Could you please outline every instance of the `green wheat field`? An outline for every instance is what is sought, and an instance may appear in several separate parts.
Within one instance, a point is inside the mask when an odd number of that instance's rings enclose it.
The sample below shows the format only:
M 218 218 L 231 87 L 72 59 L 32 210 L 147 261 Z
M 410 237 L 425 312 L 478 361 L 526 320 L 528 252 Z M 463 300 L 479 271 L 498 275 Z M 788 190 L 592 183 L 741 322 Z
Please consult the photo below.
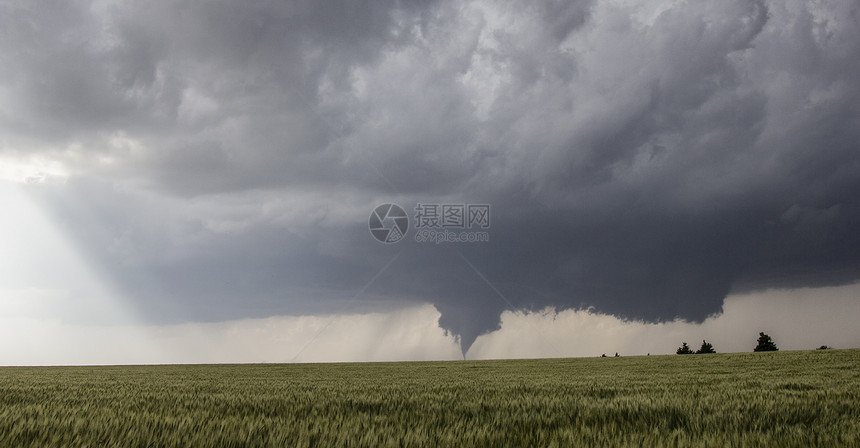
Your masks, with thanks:
M 0 367 L 0 446 L 497 446 L 860 446 L 860 349 L 706 355 L 486 361 L 317 364 L 208 365 L 69 367 Z

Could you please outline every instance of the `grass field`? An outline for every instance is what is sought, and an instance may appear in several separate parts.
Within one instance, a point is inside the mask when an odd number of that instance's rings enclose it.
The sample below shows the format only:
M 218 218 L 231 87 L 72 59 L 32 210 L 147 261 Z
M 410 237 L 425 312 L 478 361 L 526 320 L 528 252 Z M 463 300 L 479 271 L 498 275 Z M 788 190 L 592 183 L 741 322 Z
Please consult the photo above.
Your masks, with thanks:
M 0 446 L 335 446 L 420 446 L 451 445 L 480 446 L 679 446 L 694 445 L 721 446 L 860 446 L 860 350 L 821 351 L 575 359 L 338 364 L 301 364 L 68 367 L 0 367 Z

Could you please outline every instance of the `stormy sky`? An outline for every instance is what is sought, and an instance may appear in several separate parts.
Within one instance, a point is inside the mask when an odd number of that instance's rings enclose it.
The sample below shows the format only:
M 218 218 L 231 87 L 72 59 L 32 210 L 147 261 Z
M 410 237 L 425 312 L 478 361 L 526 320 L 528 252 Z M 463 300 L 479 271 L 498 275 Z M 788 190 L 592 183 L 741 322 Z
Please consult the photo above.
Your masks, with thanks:
M 398 329 L 400 339 L 434 328 L 460 345 L 463 357 L 481 334 L 521 338 L 541 331 L 510 323 L 549 309 L 561 316 L 593 316 L 654 326 L 680 322 L 705 325 L 725 311 L 726 297 L 749 297 L 768 291 L 830 291 L 860 280 L 860 6 L 854 1 L 540 1 L 536 2 L 426 1 L 0 1 L 0 197 L 3 201 L 0 306 L 21 319 L 47 319 L 59 326 L 134 324 L 149 327 L 203 325 L 223 340 L 226 322 L 262 322 L 306 334 L 306 341 L 284 352 L 300 354 L 317 338 L 351 338 L 338 316 L 362 316 L 369 329 L 396 321 L 425 323 Z M 491 210 L 487 242 L 418 243 L 417 204 L 487 204 Z M 385 202 L 399 204 L 409 215 L 411 228 L 403 240 L 387 245 L 375 240 L 368 227 L 371 211 Z M 789 295 L 771 302 L 797 317 L 822 297 Z M 858 318 L 856 287 L 840 302 Z M 301 316 L 335 316 L 319 325 L 297 320 Z M 495 357 L 488 342 L 476 347 Z M 427 357 L 449 356 L 446 347 Z

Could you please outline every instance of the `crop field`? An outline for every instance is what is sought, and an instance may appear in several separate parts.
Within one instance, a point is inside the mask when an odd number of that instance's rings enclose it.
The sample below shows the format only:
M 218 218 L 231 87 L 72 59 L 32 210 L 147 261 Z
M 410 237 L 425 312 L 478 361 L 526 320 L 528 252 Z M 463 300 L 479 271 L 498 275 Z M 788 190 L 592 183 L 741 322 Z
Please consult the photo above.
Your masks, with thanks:
M 860 446 L 860 350 L 824 350 L 818 351 L 574 359 L 334 364 L 211 365 L 71 367 L 0 367 L 0 446 L 448 446 L 569 446 L 574 445 L 623 446 Z

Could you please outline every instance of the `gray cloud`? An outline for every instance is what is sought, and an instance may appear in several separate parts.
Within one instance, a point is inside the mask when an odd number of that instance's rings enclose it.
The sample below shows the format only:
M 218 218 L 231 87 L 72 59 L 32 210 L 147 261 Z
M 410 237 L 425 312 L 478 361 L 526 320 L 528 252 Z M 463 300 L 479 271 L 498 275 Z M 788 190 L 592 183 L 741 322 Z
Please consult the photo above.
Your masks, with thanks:
M 465 351 L 481 333 L 497 328 L 502 310 L 592 306 L 614 315 L 660 321 L 681 317 L 699 321 L 720 310 L 726 294 L 769 287 L 843 284 L 860 278 L 860 112 L 860 42 L 857 7 L 849 1 L 827 3 L 747 1 L 630 6 L 623 2 L 461 3 L 374 2 L 359 6 L 330 2 L 159 2 L 136 5 L 119 2 L 32 2 L 3 5 L 0 122 L 3 154 L 24 160 L 35 155 L 63 164 L 69 180 L 29 187 L 93 261 L 154 321 L 213 320 L 433 303 L 441 313 L 440 326 L 460 336 Z M 492 203 L 493 223 L 489 244 L 428 246 L 406 241 L 392 248 L 374 242 L 365 226 L 373 206 L 391 200 L 408 208 L 419 202 Z M 398 252 L 401 256 L 354 302 L 351 298 Z

